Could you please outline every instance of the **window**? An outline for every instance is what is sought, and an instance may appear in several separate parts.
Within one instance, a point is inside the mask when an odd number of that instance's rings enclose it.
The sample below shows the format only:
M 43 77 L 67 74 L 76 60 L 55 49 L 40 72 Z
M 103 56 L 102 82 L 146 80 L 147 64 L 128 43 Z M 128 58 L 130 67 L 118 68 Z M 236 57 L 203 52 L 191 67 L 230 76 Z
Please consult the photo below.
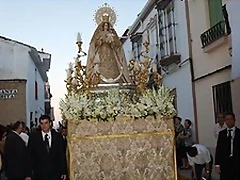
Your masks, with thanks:
M 222 5 L 222 0 L 208 0 L 209 10 L 210 25 L 211 27 L 215 25 L 221 21 L 223 20 Z
M 155 25 L 151 30 L 150 28 L 150 34 L 149 32 L 150 38 L 150 51 L 149 55 L 152 57 L 155 57 L 156 55 L 157 50 L 156 52 L 157 48 L 156 50 L 157 47 L 157 38 L 156 40 L 157 36 L 157 30 Z
M 233 109 L 232 104 L 231 86 L 230 81 L 227 82 L 213 86 L 212 88 L 213 94 L 214 110 L 215 116 L 217 113 L 221 113 L 232 112 Z
M 164 9 L 160 10 L 159 11 L 159 28 L 160 46 L 160 52 L 161 58 L 177 53 L 176 36 L 176 27 L 174 7 L 174 3 L 172 2 L 170 2 Z
M 140 54 L 142 50 L 142 46 L 143 42 L 142 44 L 142 38 L 138 39 L 137 41 L 133 41 L 132 44 L 132 51 L 134 55 L 134 57 L 136 60 L 140 60 Z

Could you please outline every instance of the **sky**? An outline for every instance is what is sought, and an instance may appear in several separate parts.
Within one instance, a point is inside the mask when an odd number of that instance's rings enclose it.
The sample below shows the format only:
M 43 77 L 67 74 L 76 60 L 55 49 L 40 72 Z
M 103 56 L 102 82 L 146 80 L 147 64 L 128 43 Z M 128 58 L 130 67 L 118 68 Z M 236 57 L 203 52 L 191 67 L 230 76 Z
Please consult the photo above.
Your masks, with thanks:
M 114 27 L 120 36 L 134 21 L 137 17 L 137 15 L 142 9 L 147 1 L 148 0 L 20 0 L 0 0 L 0 35 L 28 44 L 40 50 L 43 48 L 45 52 L 52 54 L 51 68 L 48 74 L 51 90 L 53 96 L 52 101 L 55 111 L 55 120 L 62 120 L 58 106 L 60 99 L 63 98 L 66 91 L 64 80 L 66 76 L 65 68 L 67 70 L 69 62 L 74 62 L 73 58 L 76 57 L 77 49 L 75 42 L 78 31 L 82 34 L 83 44 L 83 50 L 87 52 L 88 48 L 89 42 L 96 27 L 95 21 L 93 20 L 95 11 L 100 6 L 106 2 L 112 7 L 114 8 L 118 16 L 117 25 Z

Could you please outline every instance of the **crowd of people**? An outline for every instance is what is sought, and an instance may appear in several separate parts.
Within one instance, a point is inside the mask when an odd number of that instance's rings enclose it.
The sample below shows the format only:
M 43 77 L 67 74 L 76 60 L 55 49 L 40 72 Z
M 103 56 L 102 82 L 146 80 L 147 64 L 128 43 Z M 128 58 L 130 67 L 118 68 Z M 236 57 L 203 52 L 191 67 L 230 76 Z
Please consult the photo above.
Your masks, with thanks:
M 5 127 L 0 124 L 0 180 L 33 180 L 68 180 L 67 145 L 67 128 L 62 126 L 58 131 L 53 129 L 50 117 L 46 115 L 42 115 L 39 119 L 39 127 L 31 130 L 29 130 L 24 122 L 17 121 Z M 203 169 L 205 169 L 205 175 L 208 180 L 212 179 L 212 173 L 213 165 L 215 165 L 215 170 L 220 176 L 220 180 L 240 180 L 240 173 L 239 169 L 240 165 L 240 130 L 235 125 L 236 120 L 234 113 L 226 113 L 225 115 L 218 113 L 218 123 L 215 125 L 214 134 L 217 140 L 214 160 L 208 148 L 200 144 L 196 144 L 193 137 L 192 123 L 188 118 L 182 124 L 182 119 L 179 117 L 174 117 L 177 160 L 178 169 L 191 169 L 193 178 L 195 180 L 202 180 L 203 174 Z
M 0 151 L 1 159 L 0 157 L 1 180 L 32 180 L 30 179 L 39 180 L 68 180 L 67 152 L 67 138 L 66 140 L 67 133 L 66 128 L 62 127 L 58 130 L 54 130 L 52 127 L 52 123 L 50 117 L 46 115 L 42 115 L 39 119 L 39 127 L 31 130 L 31 133 L 26 126 L 24 122 L 17 121 L 5 127 L 5 126 L 0 125 Z
M 202 180 L 203 176 L 205 176 L 207 180 L 212 180 L 212 173 L 213 165 L 215 166 L 215 170 L 220 176 L 220 180 L 240 180 L 240 173 L 239 169 L 240 165 L 240 129 L 236 127 L 235 122 L 236 122 L 235 113 L 227 113 L 224 115 L 220 113 L 217 115 L 218 121 L 215 126 L 214 133 L 217 143 L 215 150 L 215 158 L 213 158 L 210 152 L 206 146 L 200 144 L 196 144 L 193 139 L 193 133 L 191 127 L 191 121 L 186 119 L 183 126 L 181 122 L 183 120 L 179 117 L 174 117 L 175 129 L 175 134 L 177 154 L 177 160 L 179 169 L 192 169 L 192 178 L 195 180 Z M 205 168 L 205 173 L 202 172 Z

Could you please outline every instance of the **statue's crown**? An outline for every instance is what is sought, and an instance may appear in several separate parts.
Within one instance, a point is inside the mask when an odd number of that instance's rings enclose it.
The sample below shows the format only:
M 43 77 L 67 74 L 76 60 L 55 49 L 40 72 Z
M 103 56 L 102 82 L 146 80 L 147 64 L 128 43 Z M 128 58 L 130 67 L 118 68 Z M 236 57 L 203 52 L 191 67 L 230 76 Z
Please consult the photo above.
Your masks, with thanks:
M 117 16 L 113 8 L 112 8 L 106 3 L 104 3 L 103 6 L 102 6 L 97 10 L 96 11 L 95 15 L 94 17 L 97 24 L 98 25 L 102 23 L 103 22 L 107 22 L 111 24 L 113 27 L 116 22 L 116 16 Z

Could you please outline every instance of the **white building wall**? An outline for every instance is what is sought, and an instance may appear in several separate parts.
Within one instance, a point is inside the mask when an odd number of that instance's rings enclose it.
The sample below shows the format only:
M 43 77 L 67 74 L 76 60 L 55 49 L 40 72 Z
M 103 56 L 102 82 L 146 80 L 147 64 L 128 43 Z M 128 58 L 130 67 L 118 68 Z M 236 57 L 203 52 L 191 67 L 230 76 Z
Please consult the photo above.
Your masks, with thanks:
M 168 87 L 172 89 L 176 88 L 177 108 L 178 112 L 178 116 L 179 116 L 184 119 L 190 119 L 193 123 L 193 129 L 194 127 L 194 114 L 193 103 L 191 82 L 190 71 L 190 65 L 191 64 L 187 63 L 183 65 L 182 66 L 182 67 L 173 73 L 169 75 L 164 76 L 163 80 L 163 84 Z
M 186 24 L 187 24 L 186 20 L 185 3 L 184 1 L 174 1 L 174 5 L 176 29 L 176 38 L 177 49 L 181 56 L 181 62 L 185 62 L 180 67 L 176 66 L 173 70 L 167 73 L 163 73 L 163 84 L 168 87 L 172 89 L 176 88 L 177 97 L 177 101 L 178 115 L 184 119 L 189 118 L 193 123 L 194 128 L 194 115 L 192 91 L 191 73 L 190 68 L 190 62 L 188 61 L 189 57 L 188 36 L 188 32 Z M 150 49 L 149 55 L 155 60 L 156 55 L 161 53 L 158 45 L 159 43 L 159 26 L 157 22 L 157 29 L 153 31 L 149 31 Z M 157 20 L 158 22 L 158 16 L 157 9 L 153 8 L 149 14 L 142 22 L 142 25 L 134 33 L 140 32 L 144 32 L 143 39 L 146 38 L 146 33 L 147 33 L 146 29 L 150 21 L 154 19 L 155 16 L 157 16 Z M 148 3 L 151 1 L 149 0 Z M 173 66 L 175 65 L 170 65 Z
M 231 27 L 232 33 L 231 31 L 232 51 L 232 79 L 235 79 L 240 77 L 240 50 L 239 52 L 240 46 L 240 25 L 239 21 L 240 13 L 239 9 L 240 5 L 240 1 L 238 0 L 229 0 L 229 1 L 226 6 L 229 17 L 229 22 Z
M 158 33 L 158 27 L 155 31 L 151 31 L 147 32 L 147 27 L 149 23 L 157 14 L 157 11 L 154 7 L 149 14 L 145 19 L 141 21 L 141 25 L 135 32 L 135 33 L 139 33 L 143 32 L 142 39 L 143 39 L 143 43 L 148 38 L 150 44 L 149 47 L 150 49 L 149 56 L 153 57 L 151 58 L 155 58 L 155 57 L 158 52 L 158 47 L 155 45 L 158 44 L 158 39 L 156 39 L 156 35 L 157 36 L 155 33 L 159 34 Z M 132 48 L 132 44 L 130 47 L 130 51 Z M 143 48 L 142 50 L 144 50 L 144 45 Z M 141 60 L 143 60 L 142 57 Z M 129 41 L 130 43 L 130 38 Z
M 0 38 L 0 75 L 1 79 L 26 79 L 27 75 L 28 63 L 28 57 L 30 58 L 28 54 L 29 47 L 25 47 L 16 43 L 7 41 Z M 26 55 L 27 53 L 27 57 Z
M 240 98 L 239 94 L 240 88 L 240 50 L 239 52 L 240 46 L 240 25 L 239 21 L 240 13 L 239 9 L 240 5 L 240 1 L 238 0 L 229 0 L 226 5 L 226 7 L 228 14 L 229 21 L 231 29 L 231 42 L 229 46 L 232 47 L 232 51 L 229 52 L 232 54 L 232 62 L 231 75 L 231 79 L 233 80 L 231 84 L 232 94 L 233 111 L 235 114 L 237 119 L 236 123 L 239 128 L 240 124 L 240 113 L 239 109 L 240 105 Z
M 153 19 L 156 14 L 157 16 L 157 10 L 154 8 L 153 8 L 147 17 L 143 20 L 142 25 L 142 30 L 141 28 L 142 31 L 146 30 L 147 26 L 151 19 Z
M 45 82 L 42 79 L 39 73 L 35 73 L 36 66 L 35 65 L 29 54 L 30 48 L 28 47 L 10 40 L 5 40 L 0 37 L 0 75 L 1 79 L 27 79 L 26 90 L 26 124 L 30 127 L 30 112 L 33 112 L 32 118 L 39 118 L 40 114 L 44 114 L 44 104 L 45 98 L 44 93 L 45 91 L 44 86 Z M 35 75 L 38 83 L 38 100 L 35 100 Z M 36 116 L 35 114 L 36 111 Z
M 157 26 L 156 29 L 152 29 L 147 32 L 147 27 L 150 22 L 155 18 L 157 19 L 158 18 L 157 15 L 157 11 L 154 7 L 148 16 L 147 16 L 145 20 L 144 20 L 142 25 L 145 32 L 144 31 L 143 38 L 143 43 L 145 39 L 146 41 L 147 35 L 149 40 L 150 45 L 149 46 L 150 50 L 149 55 L 150 56 L 154 59 L 156 56 L 157 53 L 158 55 L 159 47 L 157 46 L 158 42 L 158 39 L 156 38 L 158 35 L 158 21 L 155 22 L 157 22 Z
M 29 56 L 28 66 L 27 85 L 27 118 L 30 125 L 30 115 L 32 111 L 32 120 L 35 121 L 35 118 L 39 118 L 42 114 L 45 114 L 45 82 L 43 82 L 41 77 L 38 71 L 30 57 Z M 38 93 L 38 98 L 36 101 L 35 96 L 35 80 L 37 81 Z
M 177 101 L 178 115 L 184 119 L 189 118 L 194 124 L 194 115 L 192 89 L 191 75 L 190 66 L 190 62 L 188 61 L 189 57 L 188 33 L 187 27 L 185 7 L 185 2 L 183 1 L 175 1 L 174 5 L 175 15 L 175 19 L 177 24 L 176 27 L 176 37 L 177 49 L 178 51 L 181 55 L 181 61 L 183 64 L 179 67 L 180 66 L 176 66 L 172 73 L 171 70 L 167 75 L 166 73 L 162 76 L 164 76 L 163 80 L 163 84 L 169 87 L 170 88 L 176 88 L 177 97 Z

